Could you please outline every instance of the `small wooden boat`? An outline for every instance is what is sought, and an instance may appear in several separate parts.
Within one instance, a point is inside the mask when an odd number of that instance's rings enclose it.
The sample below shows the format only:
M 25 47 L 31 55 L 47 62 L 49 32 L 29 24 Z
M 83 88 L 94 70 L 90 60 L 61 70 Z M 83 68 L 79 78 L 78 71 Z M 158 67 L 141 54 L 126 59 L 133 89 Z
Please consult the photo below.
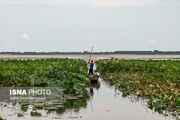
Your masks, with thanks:
M 97 68 L 96 70 L 94 70 L 95 73 L 99 72 Z
M 99 75 L 97 74 L 92 74 L 94 75 L 90 75 L 90 80 L 93 82 L 97 82 L 99 78 Z

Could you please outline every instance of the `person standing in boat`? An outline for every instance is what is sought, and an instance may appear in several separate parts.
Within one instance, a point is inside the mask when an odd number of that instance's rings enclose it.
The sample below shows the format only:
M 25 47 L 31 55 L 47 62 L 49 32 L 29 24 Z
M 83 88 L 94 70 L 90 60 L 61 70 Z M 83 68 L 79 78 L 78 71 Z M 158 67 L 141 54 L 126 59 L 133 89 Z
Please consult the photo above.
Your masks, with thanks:
M 93 75 L 93 73 L 94 61 L 92 60 L 90 60 L 89 65 L 90 63 L 89 71 L 89 75 Z

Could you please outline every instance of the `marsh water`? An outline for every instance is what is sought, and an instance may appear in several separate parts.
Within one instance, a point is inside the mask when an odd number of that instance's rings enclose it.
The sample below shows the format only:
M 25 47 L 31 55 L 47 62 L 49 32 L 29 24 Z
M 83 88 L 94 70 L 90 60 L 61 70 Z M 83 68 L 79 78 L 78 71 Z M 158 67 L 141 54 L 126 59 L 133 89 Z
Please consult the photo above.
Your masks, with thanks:
M 87 89 L 90 95 L 90 98 L 84 101 L 72 101 L 71 103 L 75 104 L 75 106 L 70 107 L 62 112 L 54 111 L 48 112 L 45 110 L 38 110 L 38 112 L 42 113 L 42 117 L 32 117 L 30 114 L 31 109 L 32 111 L 32 106 L 30 105 L 26 113 L 25 111 L 23 117 L 17 117 L 17 113 L 21 111 L 18 105 L 17 104 L 15 108 L 11 103 L 0 103 L 0 115 L 1 117 L 6 119 L 7 120 L 16 120 L 14 119 L 23 120 L 49 120 L 53 119 L 68 120 L 171 120 L 176 119 L 171 116 L 165 116 L 154 111 L 149 109 L 146 105 L 146 100 L 141 99 L 134 96 L 132 96 L 122 97 L 122 93 L 113 86 L 110 86 L 106 81 L 101 78 L 99 78 L 99 82 L 95 84 L 92 84 L 92 87 L 87 87 Z M 126 58 L 128 59 L 132 58 L 133 59 L 146 59 L 150 58 L 159 59 L 165 59 L 176 58 L 180 57 L 180 56 L 133 56 Z M 21 58 L 49 58 L 49 56 L 10 56 L 8 55 L 0 58 Z M 69 56 L 59 56 L 58 58 L 62 57 L 77 58 L 88 60 L 89 56 L 76 56 L 73 55 Z M 113 56 L 94 56 L 94 59 L 100 59 L 112 57 Z M 119 58 L 123 58 L 123 54 L 122 56 L 119 56 Z M 50 56 L 53 57 L 58 57 L 56 56 Z
M 180 58 L 180 55 L 143 55 L 127 54 L 96 54 L 91 57 L 95 60 L 104 59 L 108 59 L 112 57 L 123 59 L 169 59 Z M 82 59 L 87 61 L 89 59 L 90 55 L 88 54 L 68 54 L 52 55 L 15 55 L 1 54 L 0 57 L 0 59 L 31 59 L 48 58 L 67 58 Z
M 7 104 L 7 106 L 1 106 L 0 109 L 0 115 L 7 120 L 16 120 L 14 119 L 23 120 L 49 120 L 53 119 L 70 120 L 75 120 L 73 119 L 80 120 L 131 120 L 172 120 L 173 118 L 169 116 L 166 116 L 166 117 L 147 108 L 146 103 L 144 100 L 136 98 L 137 97 L 132 96 L 126 97 L 122 97 L 122 93 L 114 88 L 115 87 L 111 86 L 102 79 L 100 78 L 98 84 L 94 85 L 93 89 L 93 93 L 92 91 L 90 92 L 90 88 L 87 88 L 91 96 L 84 107 L 78 109 L 78 110 L 74 108 L 70 109 L 68 109 L 62 113 L 59 113 L 56 111 L 48 113 L 44 110 L 37 110 L 43 115 L 40 117 L 34 117 L 30 116 L 30 111 L 32 110 L 32 106 L 29 106 L 29 108 L 27 112 L 25 112 L 23 117 L 17 117 L 17 113 L 20 112 L 20 108 L 18 106 L 14 107 L 10 104 Z

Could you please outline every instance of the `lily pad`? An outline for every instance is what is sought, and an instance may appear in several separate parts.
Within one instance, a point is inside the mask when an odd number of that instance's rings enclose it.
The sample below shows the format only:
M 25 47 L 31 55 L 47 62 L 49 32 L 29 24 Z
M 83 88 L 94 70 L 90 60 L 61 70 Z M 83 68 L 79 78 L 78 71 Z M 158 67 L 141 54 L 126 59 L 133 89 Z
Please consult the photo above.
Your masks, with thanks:
M 31 110 L 30 115 L 33 116 L 37 117 L 42 116 L 42 114 L 36 111 L 32 111 Z
M 25 115 L 22 113 L 17 113 L 18 118 L 19 117 L 23 117 Z

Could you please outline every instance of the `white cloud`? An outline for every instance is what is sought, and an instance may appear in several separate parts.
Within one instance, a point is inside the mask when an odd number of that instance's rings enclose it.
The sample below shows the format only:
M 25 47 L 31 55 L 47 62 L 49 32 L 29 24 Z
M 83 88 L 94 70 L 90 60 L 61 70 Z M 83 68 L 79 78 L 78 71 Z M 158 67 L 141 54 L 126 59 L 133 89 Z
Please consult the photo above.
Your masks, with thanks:
M 94 7 L 107 7 L 124 6 L 139 6 L 150 5 L 157 4 L 161 1 L 159 0 L 0 0 L 0 3 L 15 4 L 39 4 L 56 5 L 84 5 Z
M 30 38 L 30 36 L 26 34 L 22 34 L 21 38 L 22 37 L 24 39 L 29 40 Z
M 152 44 L 156 44 L 156 42 L 157 41 L 153 40 L 148 41 Z

